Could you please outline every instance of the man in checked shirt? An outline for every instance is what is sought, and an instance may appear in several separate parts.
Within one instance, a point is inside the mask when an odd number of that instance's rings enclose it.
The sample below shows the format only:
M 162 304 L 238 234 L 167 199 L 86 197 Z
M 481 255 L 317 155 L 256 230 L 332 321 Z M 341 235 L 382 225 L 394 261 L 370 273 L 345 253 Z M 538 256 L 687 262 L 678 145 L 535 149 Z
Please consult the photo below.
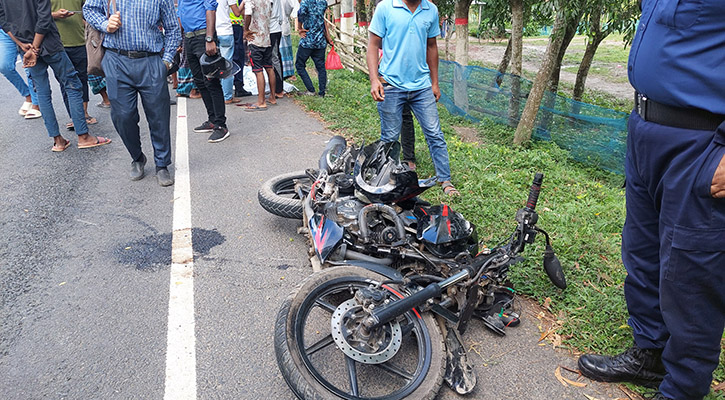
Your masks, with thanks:
M 107 90 L 111 105 L 111 115 L 113 123 L 132 158 L 130 178 L 135 181 L 144 178 L 144 167 L 147 160 L 141 148 L 137 100 L 140 95 L 148 123 L 153 147 L 157 181 L 162 186 L 172 186 L 174 182 L 167 168 L 171 161 L 170 118 L 170 99 L 166 81 L 167 71 L 171 66 L 174 55 L 181 41 L 181 35 L 173 0 L 87 0 L 83 8 L 83 13 L 87 22 L 97 29 L 106 33 L 103 45 L 106 50 L 102 65 L 106 76 Z

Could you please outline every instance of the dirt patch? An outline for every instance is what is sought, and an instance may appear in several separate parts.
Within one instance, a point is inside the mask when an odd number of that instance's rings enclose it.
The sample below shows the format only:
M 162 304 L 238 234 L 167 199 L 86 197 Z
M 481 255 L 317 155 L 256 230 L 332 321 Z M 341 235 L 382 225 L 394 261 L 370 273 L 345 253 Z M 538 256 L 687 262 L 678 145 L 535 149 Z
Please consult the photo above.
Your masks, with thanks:
M 586 83 L 587 88 L 607 93 L 619 99 L 633 99 L 634 90 L 627 80 L 626 59 L 622 63 L 601 65 L 601 67 L 606 68 L 611 76 L 604 77 L 590 73 L 587 78 Z M 496 66 L 500 63 L 506 48 L 505 42 L 488 41 L 471 38 L 469 42 L 469 59 Z M 539 68 L 547 47 L 547 41 L 537 40 L 523 43 L 523 70 L 535 75 Z M 576 73 L 562 70 L 560 76 L 561 81 L 569 83 L 573 85 L 576 79 Z M 453 38 L 449 44 L 449 57 L 454 58 L 456 45 Z M 439 44 L 439 54 L 443 55 L 445 50 L 445 42 L 441 40 Z M 583 39 L 575 39 L 572 44 L 579 43 Z M 597 68 L 598 64 L 593 64 L 591 68 Z M 565 64 L 562 68 L 569 66 Z
M 463 141 L 467 143 L 471 143 L 480 144 L 481 141 L 475 128 L 458 126 L 453 126 L 454 130 L 461 139 Z

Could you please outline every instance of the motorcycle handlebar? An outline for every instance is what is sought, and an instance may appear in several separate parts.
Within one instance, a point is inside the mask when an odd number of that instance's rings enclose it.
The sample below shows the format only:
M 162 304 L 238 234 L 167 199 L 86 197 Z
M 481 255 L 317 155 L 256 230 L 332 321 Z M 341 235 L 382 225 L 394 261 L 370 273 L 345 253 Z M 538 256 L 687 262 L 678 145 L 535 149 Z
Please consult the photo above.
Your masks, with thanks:
M 543 173 L 536 173 L 534 179 L 530 188 L 530 192 L 526 204 L 526 208 L 530 209 L 531 211 L 535 210 L 537 204 L 540 191 L 543 179 Z

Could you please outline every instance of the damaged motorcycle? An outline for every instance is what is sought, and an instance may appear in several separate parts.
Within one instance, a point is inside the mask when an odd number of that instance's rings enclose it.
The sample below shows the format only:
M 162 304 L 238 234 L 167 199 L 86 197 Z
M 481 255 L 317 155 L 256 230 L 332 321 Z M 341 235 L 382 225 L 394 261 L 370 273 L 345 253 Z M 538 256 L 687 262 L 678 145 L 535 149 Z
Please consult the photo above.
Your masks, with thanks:
M 478 318 L 495 333 L 504 336 L 506 327 L 518 325 L 518 315 L 512 311 L 513 291 L 507 280 L 509 268 L 523 259 L 520 254 L 541 234 L 545 237 L 544 269 L 555 286 L 564 290 L 566 283 L 561 266 L 550 244 L 549 235 L 539 227 L 536 206 L 543 178 L 543 174 L 535 174 L 527 202 L 515 215 L 516 226 L 508 238 L 493 248 L 479 249 L 475 226 L 447 205 L 432 205 L 416 197 L 435 184 L 435 178 L 419 181 L 416 172 L 399 162 L 400 144 L 376 142 L 367 146 L 348 146 L 344 138 L 337 136 L 330 140 L 316 169 L 278 176 L 263 184 L 258 196 L 261 206 L 276 215 L 304 220 L 302 231 L 310 240 L 313 265 L 325 268 L 307 278 L 283 303 L 275 323 L 274 345 L 278 365 L 289 387 L 300 399 L 433 399 L 444 381 L 459 394 L 469 393 L 476 386 L 476 376 L 460 339 L 472 318 Z

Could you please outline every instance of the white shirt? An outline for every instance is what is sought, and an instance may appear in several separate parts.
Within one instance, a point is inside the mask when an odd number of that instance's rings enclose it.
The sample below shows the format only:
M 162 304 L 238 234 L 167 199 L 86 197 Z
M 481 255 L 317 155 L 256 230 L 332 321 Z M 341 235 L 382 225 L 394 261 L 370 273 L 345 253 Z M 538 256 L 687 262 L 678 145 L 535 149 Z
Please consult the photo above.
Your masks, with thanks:
M 282 0 L 271 0 L 272 8 L 271 18 L 269 23 L 270 27 L 270 33 L 275 33 L 282 32 L 282 21 L 283 17 L 281 4 Z
M 231 22 L 230 13 L 231 11 L 229 5 L 237 5 L 237 0 L 219 0 L 216 12 L 216 32 L 218 36 L 222 36 L 233 35 L 233 30 Z
M 291 34 L 290 17 L 297 19 L 297 13 L 299 9 L 299 0 L 281 0 L 282 4 L 282 36 L 290 36 Z

